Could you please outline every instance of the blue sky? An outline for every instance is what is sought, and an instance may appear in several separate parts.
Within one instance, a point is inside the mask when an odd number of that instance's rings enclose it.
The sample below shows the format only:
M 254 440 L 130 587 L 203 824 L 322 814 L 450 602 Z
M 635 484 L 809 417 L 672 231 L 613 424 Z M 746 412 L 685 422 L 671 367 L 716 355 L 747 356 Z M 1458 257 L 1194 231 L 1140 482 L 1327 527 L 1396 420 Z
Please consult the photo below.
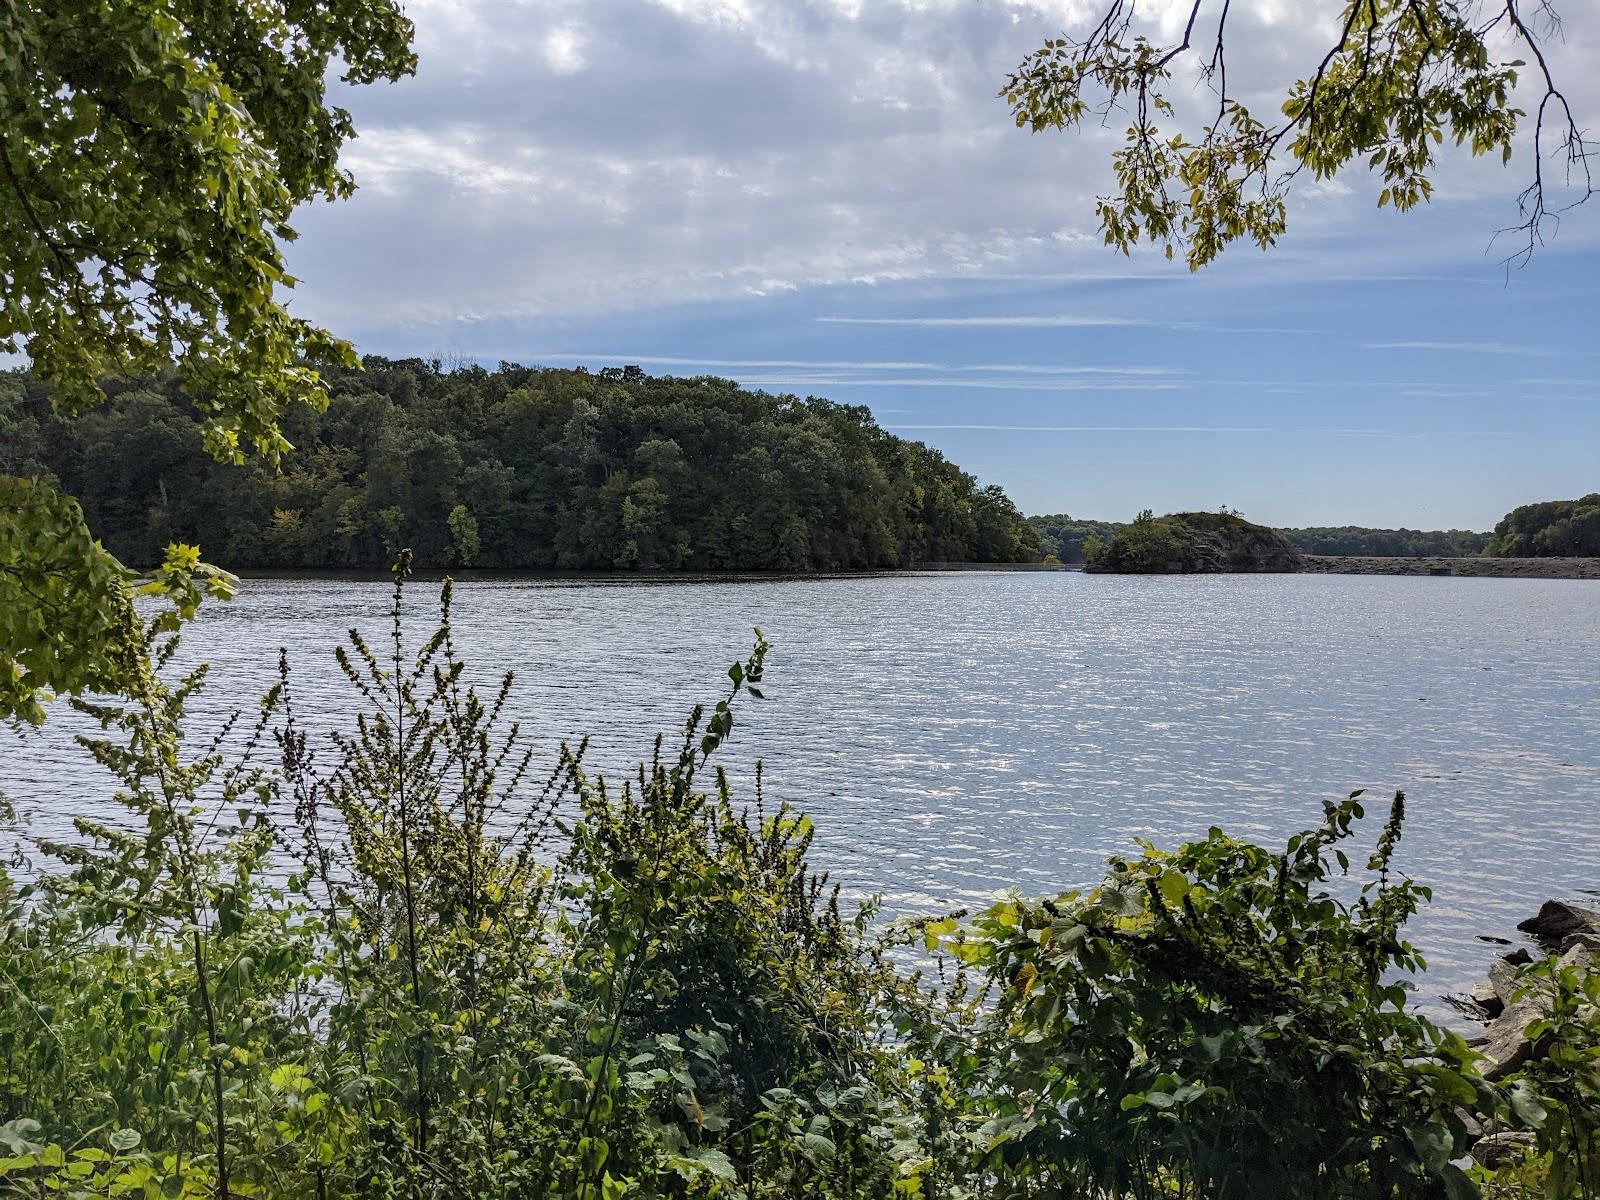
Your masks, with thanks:
M 593 367 L 634 362 L 656 373 L 724 375 L 758 387 L 869 405 L 883 426 L 931 442 L 982 479 L 1003 484 L 1024 510 L 1123 519 L 1138 509 L 1235 507 L 1266 523 L 1487 528 L 1516 503 L 1600 490 L 1600 201 L 1573 214 L 1526 268 L 1507 270 L 1493 232 L 1513 221 L 1527 153 L 1510 167 L 1446 157 L 1432 206 L 1406 216 L 1374 208 L 1376 186 L 1359 174 L 1297 194 L 1289 234 L 1268 254 L 1240 247 L 1197 276 L 1152 256 L 1122 257 L 1096 244 L 1091 198 L 1105 187 L 1111 132 L 1035 137 L 1015 130 L 994 90 L 1023 53 L 1089 13 L 1084 0 L 433 0 L 412 4 L 422 65 L 417 80 L 345 95 L 363 135 L 346 156 L 362 188 L 351 202 L 307 210 L 292 255 L 296 311 L 328 323 L 367 351 Z M 1317 54 L 1337 5 L 1251 0 L 1233 25 L 1234 59 L 1263 104 Z M 1581 115 L 1599 116 L 1600 0 L 1568 0 L 1565 39 L 1553 46 Z M 1177 18 L 1175 2 L 1144 6 L 1159 31 Z

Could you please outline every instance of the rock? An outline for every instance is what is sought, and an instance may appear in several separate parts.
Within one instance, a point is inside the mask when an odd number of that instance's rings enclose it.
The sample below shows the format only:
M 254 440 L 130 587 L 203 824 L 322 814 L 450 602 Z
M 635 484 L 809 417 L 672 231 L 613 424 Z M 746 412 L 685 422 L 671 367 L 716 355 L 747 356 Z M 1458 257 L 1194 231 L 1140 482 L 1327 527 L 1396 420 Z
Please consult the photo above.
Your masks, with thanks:
M 1471 1156 L 1479 1164 L 1490 1169 L 1520 1161 L 1536 1144 L 1535 1133 L 1524 1131 L 1507 1131 L 1487 1135 L 1479 1139 L 1471 1148 Z
M 1600 911 L 1576 907 L 1556 900 L 1550 900 L 1543 905 L 1537 915 L 1519 924 L 1517 929 L 1530 934 L 1548 944 L 1557 945 L 1576 935 L 1590 935 L 1600 938 Z
M 1505 1006 L 1505 1001 L 1491 981 L 1485 980 L 1476 985 L 1470 993 L 1470 999 L 1484 1014 L 1486 1018 L 1492 1019 L 1500 1015 Z
M 1585 932 L 1581 932 L 1570 935 L 1561 942 L 1559 947 L 1560 952 L 1564 955 L 1579 947 L 1584 949 L 1592 956 L 1600 953 L 1600 934 Z
M 1532 956 L 1526 948 L 1520 948 L 1499 957 L 1490 967 L 1488 982 L 1493 992 L 1502 1002 L 1502 1007 L 1510 1002 L 1512 994 L 1516 988 L 1516 976 L 1518 967 L 1532 962 Z
M 1533 1041 L 1526 1036 L 1525 1029 L 1544 1013 L 1549 984 L 1541 982 L 1516 999 L 1512 995 L 1519 990 L 1515 981 L 1515 955 L 1506 955 L 1491 968 L 1491 979 L 1495 979 L 1495 989 L 1505 1002 L 1505 1009 L 1483 1029 L 1486 1042 L 1478 1049 L 1484 1056 L 1483 1076 L 1492 1082 L 1502 1079 L 1518 1070 L 1532 1059 L 1543 1056 L 1547 1039 Z M 1587 970 L 1592 962 L 1589 950 L 1580 944 L 1563 954 L 1558 962 L 1561 967 L 1574 966 Z M 1520 955 L 1525 962 L 1532 959 L 1523 950 Z
M 1542 1013 L 1542 999 L 1537 996 L 1529 996 L 1509 1006 L 1485 1028 L 1484 1035 L 1487 1040 L 1478 1050 L 1485 1057 L 1481 1073 L 1491 1082 L 1498 1081 L 1515 1072 L 1540 1053 L 1543 1048 L 1527 1037 L 1524 1031 Z

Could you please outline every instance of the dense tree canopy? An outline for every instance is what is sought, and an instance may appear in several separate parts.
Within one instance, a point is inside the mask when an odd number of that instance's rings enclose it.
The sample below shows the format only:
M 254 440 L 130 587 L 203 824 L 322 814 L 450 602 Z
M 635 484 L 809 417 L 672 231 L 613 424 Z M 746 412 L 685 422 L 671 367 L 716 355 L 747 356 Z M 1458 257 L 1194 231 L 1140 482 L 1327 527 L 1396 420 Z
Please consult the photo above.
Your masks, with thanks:
M 1388 529 L 1343 526 L 1331 527 L 1286 528 L 1279 531 L 1292 544 L 1306 554 L 1381 557 L 1471 557 L 1482 553 L 1490 538 L 1490 534 L 1463 530 L 1422 531 L 1405 528 Z
M 286 415 L 285 430 L 298 449 L 280 471 L 263 462 L 242 469 L 210 460 L 204 449 L 204 411 L 169 376 L 111 382 L 112 403 L 69 424 L 54 416 L 46 387 L 34 376 L 16 372 L 0 382 L 0 424 L 13 472 L 46 471 L 82 500 L 91 524 L 112 551 L 132 563 L 158 562 L 168 542 L 202 540 L 211 558 L 228 567 L 382 567 L 401 546 L 412 547 L 421 565 L 505 568 L 822 569 L 890 567 L 935 561 L 1027 561 L 1037 553 L 1033 532 L 998 487 L 983 487 L 935 450 L 878 429 L 867 409 L 745 390 L 724 379 L 651 378 L 634 368 L 589 372 L 511 366 L 443 371 L 436 362 L 367 360 L 364 372 L 335 370 L 327 375 L 332 401 L 324 413 L 302 405 Z
M 1593 493 L 1576 500 L 1535 503 L 1515 508 L 1497 524 L 1486 553 L 1503 557 L 1577 557 L 1600 556 L 1600 493 Z
M 1530 254 L 1559 209 L 1587 201 L 1594 191 L 1590 165 L 1596 149 L 1559 88 L 1545 49 L 1560 33 L 1552 0 L 1353 0 L 1293 6 L 1297 22 L 1335 16 L 1338 30 L 1325 55 L 1289 69 L 1303 71 L 1276 112 L 1253 112 L 1240 98 L 1256 86 L 1229 57 L 1230 0 L 1187 0 L 1181 38 L 1162 45 L 1137 21 L 1135 0 L 1100 0 L 1097 19 L 1078 34 L 1051 39 L 1024 60 L 1001 89 L 1018 126 L 1040 132 L 1128 114 L 1124 146 L 1113 154 L 1117 190 L 1096 203 L 1104 241 L 1126 252 L 1143 240 L 1164 247 L 1169 259 L 1179 250 L 1194 270 L 1241 238 L 1268 248 L 1286 228 L 1289 189 L 1302 172 L 1319 181 L 1364 164 L 1372 174 L 1379 206 L 1407 210 L 1430 198 L 1438 146 L 1447 140 L 1475 155 L 1496 154 L 1508 161 L 1526 113 L 1512 102 L 1520 70 L 1534 80 L 1531 152 L 1515 258 Z M 1197 106 L 1188 98 L 1193 80 L 1210 86 Z
M 1092 537 L 1107 542 L 1123 523 L 1076 519 L 1065 513 L 1029 517 L 1028 521 L 1035 531 L 1042 556 L 1054 555 L 1060 562 L 1068 564 L 1081 563 L 1084 559 L 1084 543 Z
M 272 456 L 285 446 L 275 422 L 288 400 L 319 397 L 316 365 L 351 358 L 348 346 L 286 310 L 277 291 L 291 285 L 279 246 L 295 236 L 288 222 L 298 203 L 347 195 L 354 184 L 336 165 L 339 148 L 354 132 L 348 112 L 324 103 L 330 65 L 337 62 L 349 83 L 398 78 L 414 69 L 410 24 L 394 0 L 334 0 L 314 5 L 168 0 L 25 0 L 0 9 L 0 350 L 26 352 L 64 410 L 77 411 L 101 399 L 98 380 L 108 372 L 153 371 L 173 362 L 194 390 L 208 449 L 231 457 L 244 442 Z
M 26 353 L 62 413 L 79 413 L 102 401 L 101 379 L 174 368 L 188 392 L 198 436 L 210 454 L 237 462 L 251 448 L 273 461 L 288 446 L 278 422 L 291 401 L 327 402 L 317 368 L 355 360 L 349 345 L 286 310 L 283 292 L 292 286 L 280 248 L 294 237 L 291 212 L 307 199 L 345 197 L 354 183 L 337 165 L 339 150 L 354 131 L 348 112 L 325 102 L 330 69 L 355 85 L 398 78 L 413 71 L 412 27 L 396 0 L 324 0 L 316 4 L 194 0 L 0 0 L 0 352 Z M 42 720 L 40 701 L 55 691 L 135 690 L 142 661 L 131 598 L 136 582 L 92 536 L 72 498 L 51 493 L 48 481 L 0 478 L 0 606 L 7 610 L 0 649 L 0 716 Z M 147 556 L 165 569 L 140 587 L 171 593 L 181 614 L 205 591 L 226 592 L 225 580 L 203 571 L 193 547 L 175 545 Z

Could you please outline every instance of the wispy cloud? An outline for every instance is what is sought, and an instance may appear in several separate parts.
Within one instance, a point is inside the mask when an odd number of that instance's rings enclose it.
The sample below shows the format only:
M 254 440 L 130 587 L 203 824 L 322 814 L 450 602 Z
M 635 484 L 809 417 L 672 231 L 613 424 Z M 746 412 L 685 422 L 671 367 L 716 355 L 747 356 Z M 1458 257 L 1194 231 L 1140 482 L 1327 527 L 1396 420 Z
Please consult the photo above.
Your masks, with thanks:
M 1140 318 L 1072 315 L 994 315 L 990 316 L 921 316 L 865 317 L 821 316 L 814 318 L 819 323 L 883 326 L 926 327 L 969 327 L 986 328 L 1009 327 L 1119 327 L 1148 325 L 1153 322 Z
M 928 388 L 1052 392 L 1167 392 L 1188 390 L 1189 385 L 1182 381 L 1156 378 L 1142 379 L 1124 377 L 996 379 L 946 376 L 928 377 L 846 377 L 824 374 L 791 376 L 747 376 L 741 381 L 753 387 L 801 387 Z
M 783 369 L 829 371 L 912 371 L 1002 373 L 1073 376 L 1170 376 L 1186 373 L 1180 368 L 1165 366 L 1109 366 L 1000 363 L 956 364 L 919 361 L 875 360 L 827 360 L 703 358 L 626 353 L 556 352 L 513 357 L 512 361 L 593 363 L 600 362 L 646 365 L 749 369 Z M 479 354 L 470 357 L 484 360 L 496 356 Z
M 1546 348 L 1500 342 L 1478 341 L 1392 341 L 1367 343 L 1362 348 L 1376 350 L 1411 350 L 1458 353 L 1479 353 L 1503 355 L 1555 356 L 1563 352 Z
M 888 429 L 906 431 L 978 431 L 1044 433 L 1150 433 L 1173 434 L 1263 434 L 1283 431 L 1265 427 L 1155 426 L 1063 425 L 1021 425 L 970 423 L 924 424 L 889 424 Z
M 1024 425 L 976 423 L 924 424 L 897 423 L 884 427 L 898 431 L 964 431 L 1042 433 L 1189 434 L 1247 434 L 1298 437 L 1322 436 L 1387 440 L 1419 440 L 1443 436 L 1500 438 L 1510 435 L 1503 431 L 1477 430 L 1431 430 L 1424 432 L 1412 432 L 1371 429 L 1342 429 L 1332 428 L 1302 429 L 1256 426 L 1124 426 L 1102 425 Z

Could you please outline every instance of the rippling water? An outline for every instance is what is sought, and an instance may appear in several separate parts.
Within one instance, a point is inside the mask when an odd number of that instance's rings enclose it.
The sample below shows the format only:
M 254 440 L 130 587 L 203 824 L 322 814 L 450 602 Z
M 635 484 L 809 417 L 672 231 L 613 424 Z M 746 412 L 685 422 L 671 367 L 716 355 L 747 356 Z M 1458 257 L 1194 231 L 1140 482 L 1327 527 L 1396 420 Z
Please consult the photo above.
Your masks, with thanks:
M 726 763 L 747 784 L 756 758 L 766 760 L 768 796 L 809 812 L 819 829 L 815 858 L 855 895 L 881 892 L 891 913 L 979 904 L 1001 887 L 1044 893 L 1097 878 L 1104 857 L 1143 837 L 1170 844 L 1216 826 L 1273 840 L 1318 820 L 1321 802 L 1358 788 L 1408 792 L 1410 816 L 1400 864 L 1436 892 L 1413 935 L 1431 959 L 1428 990 L 1460 989 L 1482 974 L 1491 952 L 1474 935 L 1506 933 L 1545 898 L 1600 889 L 1600 586 L 1584 581 L 1318 576 L 1136 578 L 1057 573 L 955 573 L 800 579 L 480 580 L 457 585 L 457 643 L 484 676 L 509 667 L 518 673 L 516 713 L 553 758 L 558 740 L 592 734 L 590 767 L 621 768 L 648 751 L 654 731 L 676 728 L 693 701 L 715 699 L 758 624 L 772 641 L 765 701 L 745 703 Z M 329 650 L 352 625 L 382 637 L 390 589 L 382 581 L 246 580 L 235 603 L 211 606 L 189 635 L 184 655 L 214 664 L 196 719 L 203 728 L 271 683 L 279 645 L 289 649 L 300 712 L 324 728 L 351 706 Z M 46 832 L 64 829 L 72 814 L 108 808 L 109 781 L 68 738 L 82 722 L 62 706 L 44 731 L 23 741 L 0 729 L 0 788 Z M 426 632 L 434 591 L 420 584 L 412 592 L 412 633 Z

